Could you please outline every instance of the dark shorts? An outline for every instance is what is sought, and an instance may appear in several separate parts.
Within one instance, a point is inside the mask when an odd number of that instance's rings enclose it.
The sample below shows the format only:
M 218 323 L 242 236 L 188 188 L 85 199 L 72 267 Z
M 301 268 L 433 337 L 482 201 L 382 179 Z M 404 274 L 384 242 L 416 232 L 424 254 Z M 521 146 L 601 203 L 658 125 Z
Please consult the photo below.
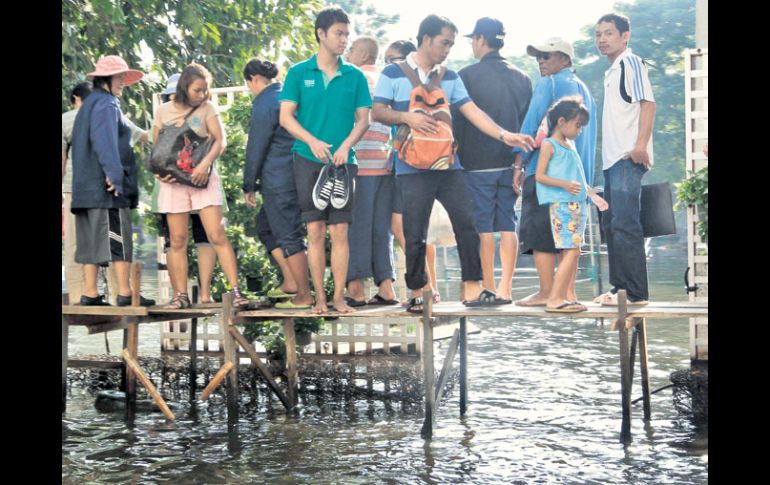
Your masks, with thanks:
M 561 251 L 555 247 L 550 222 L 550 205 L 539 205 L 536 193 L 536 181 L 534 175 L 525 178 L 522 190 L 522 208 L 519 235 L 520 250 L 522 254 L 532 254 L 533 250 L 552 253 L 557 253 Z
M 347 204 L 341 209 L 336 209 L 330 204 L 322 211 L 317 209 L 314 204 L 312 198 L 313 189 L 323 165 L 303 157 L 294 152 L 293 168 L 298 200 L 302 221 L 307 222 L 321 221 L 331 225 L 341 223 L 351 223 L 355 188 L 355 182 L 358 170 L 357 165 L 348 164 L 347 168 L 353 182 L 352 191 Z
M 192 234 L 194 243 L 197 247 L 204 246 L 210 246 L 206 233 L 201 220 L 198 214 L 190 214 L 190 219 L 192 226 Z M 164 252 L 168 252 L 170 248 L 170 239 L 169 230 L 166 213 L 160 213 L 159 233 L 164 239 Z
M 106 266 L 113 261 L 132 261 L 132 230 L 130 209 L 125 208 L 121 209 L 83 209 L 75 212 L 76 242 L 75 262 L 82 264 L 92 264 Z
M 514 210 L 517 195 L 513 189 L 513 168 L 508 168 L 504 170 L 487 172 L 475 171 L 463 171 L 465 181 L 474 201 L 474 216 L 479 233 L 506 232 L 516 232 L 516 218 Z

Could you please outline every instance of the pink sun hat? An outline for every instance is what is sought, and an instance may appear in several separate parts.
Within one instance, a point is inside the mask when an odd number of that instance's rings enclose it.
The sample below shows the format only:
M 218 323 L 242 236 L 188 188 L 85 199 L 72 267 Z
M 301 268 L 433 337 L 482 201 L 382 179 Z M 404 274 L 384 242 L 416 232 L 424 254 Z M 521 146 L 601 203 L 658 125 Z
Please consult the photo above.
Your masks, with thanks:
M 144 75 L 141 71 L 130 69 L 127 64 L 120 56 L 114 55 L 108 55 L 99 59 L 95 66 L 95 71 L 87 74 L 87 78 L 112 76 L 122 73 L 126 74 L 124 82 L 124 86 L 129 86 L 141 80 Z

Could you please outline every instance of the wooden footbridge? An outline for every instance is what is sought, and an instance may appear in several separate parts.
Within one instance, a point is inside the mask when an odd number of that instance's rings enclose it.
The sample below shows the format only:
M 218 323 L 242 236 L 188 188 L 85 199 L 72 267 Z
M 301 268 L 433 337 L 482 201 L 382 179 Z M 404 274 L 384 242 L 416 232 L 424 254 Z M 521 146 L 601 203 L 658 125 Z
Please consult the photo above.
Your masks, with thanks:
M 221 315 L 224 364 L 203 391 L 199 399 L 205 401 L 224 380 L 229 423 L 237 421 L 239 347 L 243 349 L 265 380 L 271 390 L 288 410 L 294 410 L 298 404 L 298 372 L 294 322 L 295 318 L 319 316 L 308 310 L 282 310 L 274 308 L 238 311 L 232 306 L 233 296 L 227 292 L 221 305 L 193 305 L 191 309 L 177 310 L 136 306 L 125 307 L 62 305 L 62 413 L 66 408 L 66 385 L 68 361 L 68 330 L 70 325 L 86 325 L 90 334 L 124 329 L 123 361 L 125 366 L 127 410 L 132 415 L 136 398 L 136 381 L 139 380 L 168 419 L 172 421 L 175 417 L 138 363 L 138 333 L 140 324 L 207 317 Z M 643 403 L 644 421 L 651 419 L 646 320 L 652 318 L 708 317 L 708 303 L 673 302 L 637 307 L 627 305 L 625 291 L 620 290 L 618 307 L 604 307 L 589 302 L 587 311 L 574 314 L 546 313 L 543 307 L 520 307 L 512 304 L 493 307 L 466 307 L 458 302 L 432 304 L 430 291 L 423 293 L 425 303 L 422 316 L 409 313 L 399 306 L 369 307 L 353 313 L 328 312 L 324 317 L 340 317 L 332 325 L 352 317 L 359 319 L 387 319 L 395 323 L 409 319 L 418 321 L 418 353 L 424 372 L 425 414 L 421 435 L 427 439 L 432 436 L 436 410 L 456 356 L 459 352 L 459 370 L 460 416 L 468 410 L 468 329 L 470 317 L 487 317 L 510 318 L 520 317 L 555 318 L 604 318 L 612 321 L 612 329 L 618 331 L 621 387 L 621 442 L 631 442 L 631 390 L 638 347 Z M 286 386 L 281 385 L 239 329 L 242 324 L 279 319 L 283 321 L 286 347 Z M 434 329 L 459 320 L 459 327 L 454 331 L 437 380 L 434 371 Z M 138 305 L 140 264 L 132 264 L 133 304 Z M 193 373 L 197 356 L 196 344 L 190 346 Z M 395 337 L 380 337 L 389 349 L 390 342 L 403 341 Z M 193 319 L 191 342 L 196 343 L 196 325 Z M 324 358 L 335 358 L 339 355 L 323 354 Z

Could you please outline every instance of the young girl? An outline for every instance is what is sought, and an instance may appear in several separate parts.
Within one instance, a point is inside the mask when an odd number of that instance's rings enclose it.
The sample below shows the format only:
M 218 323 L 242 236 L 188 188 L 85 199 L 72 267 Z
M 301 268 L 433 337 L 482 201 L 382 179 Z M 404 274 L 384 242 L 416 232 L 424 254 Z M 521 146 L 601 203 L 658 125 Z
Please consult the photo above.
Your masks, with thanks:
M 588 123 L 589 113 L 580 97 L 563 97 L 555 103 L 548 113 L 549 135 L 542 143 L 536 173 L 536 186 L 537 198 L 541 205 L 550 204 L 550 218 L 555 247 L 562 250 L 561 261 L 558 267 L 551 292 L 546 303 L 546 311 L 552 312 L 569 313 L 585 311 L 586 307 L 578 302 L 567 300 L 567 289 L 571 279 L 575 278 L 587 217 L 586 199 L 588 195 L 600 211 L 607 210 L 608 204 L 588 186 L 579 156 L 572 142 L 580 133 L 582 127 Z
M 209 241 L 213 245 L 229 284 L 233 288 L 234 306 L 246 306 L 249 302 L 241 293 L 239 288 L 235 254 L 225 234 L 222 212 L 223 199 L 220 180 L 217 172 L 210 169 L 216 158 L 224 152 L 226 141 L 223 126 L 215 105 L 210 100 L 209 87 L 212 81 L 211 73 L 200 64 L 192 63 L 184 68 L 177 83 L 175 99 L 160 106 L 155 114 L 153 140 L 157 140 L 160 129 L 169 124 L 180 126 L 186 122 L 200 137 L 213 137 L 214 142 L 209 152 L 194 170 L 191 177 L 193 182 L 202 186 L 208 181 L 205 187 L 198 188 L 176 183 L 170 176 L 162 179 L 158 199 L 159 212 L 167 214 L 167 219 L 171 244 L 167 257 L 171 282 L 175 295 L 165 308 L 180 309 L 191 307 L 187 290 L 188 266 L 187 253 L 188 219 L 191 212 L 197 212 L 202 223 Z

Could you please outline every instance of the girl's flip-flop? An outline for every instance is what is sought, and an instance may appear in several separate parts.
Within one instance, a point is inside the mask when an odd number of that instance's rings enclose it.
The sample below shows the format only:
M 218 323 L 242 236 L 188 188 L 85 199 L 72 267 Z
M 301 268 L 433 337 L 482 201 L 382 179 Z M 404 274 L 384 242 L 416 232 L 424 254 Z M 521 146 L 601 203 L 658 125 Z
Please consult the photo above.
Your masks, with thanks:
M 394 299 L 390 300 L 384 298 L 378 294 L 377 294 L 366 303 L 373 306 L 384 305 L 395 305 L 399 304 L 399 301 Z

